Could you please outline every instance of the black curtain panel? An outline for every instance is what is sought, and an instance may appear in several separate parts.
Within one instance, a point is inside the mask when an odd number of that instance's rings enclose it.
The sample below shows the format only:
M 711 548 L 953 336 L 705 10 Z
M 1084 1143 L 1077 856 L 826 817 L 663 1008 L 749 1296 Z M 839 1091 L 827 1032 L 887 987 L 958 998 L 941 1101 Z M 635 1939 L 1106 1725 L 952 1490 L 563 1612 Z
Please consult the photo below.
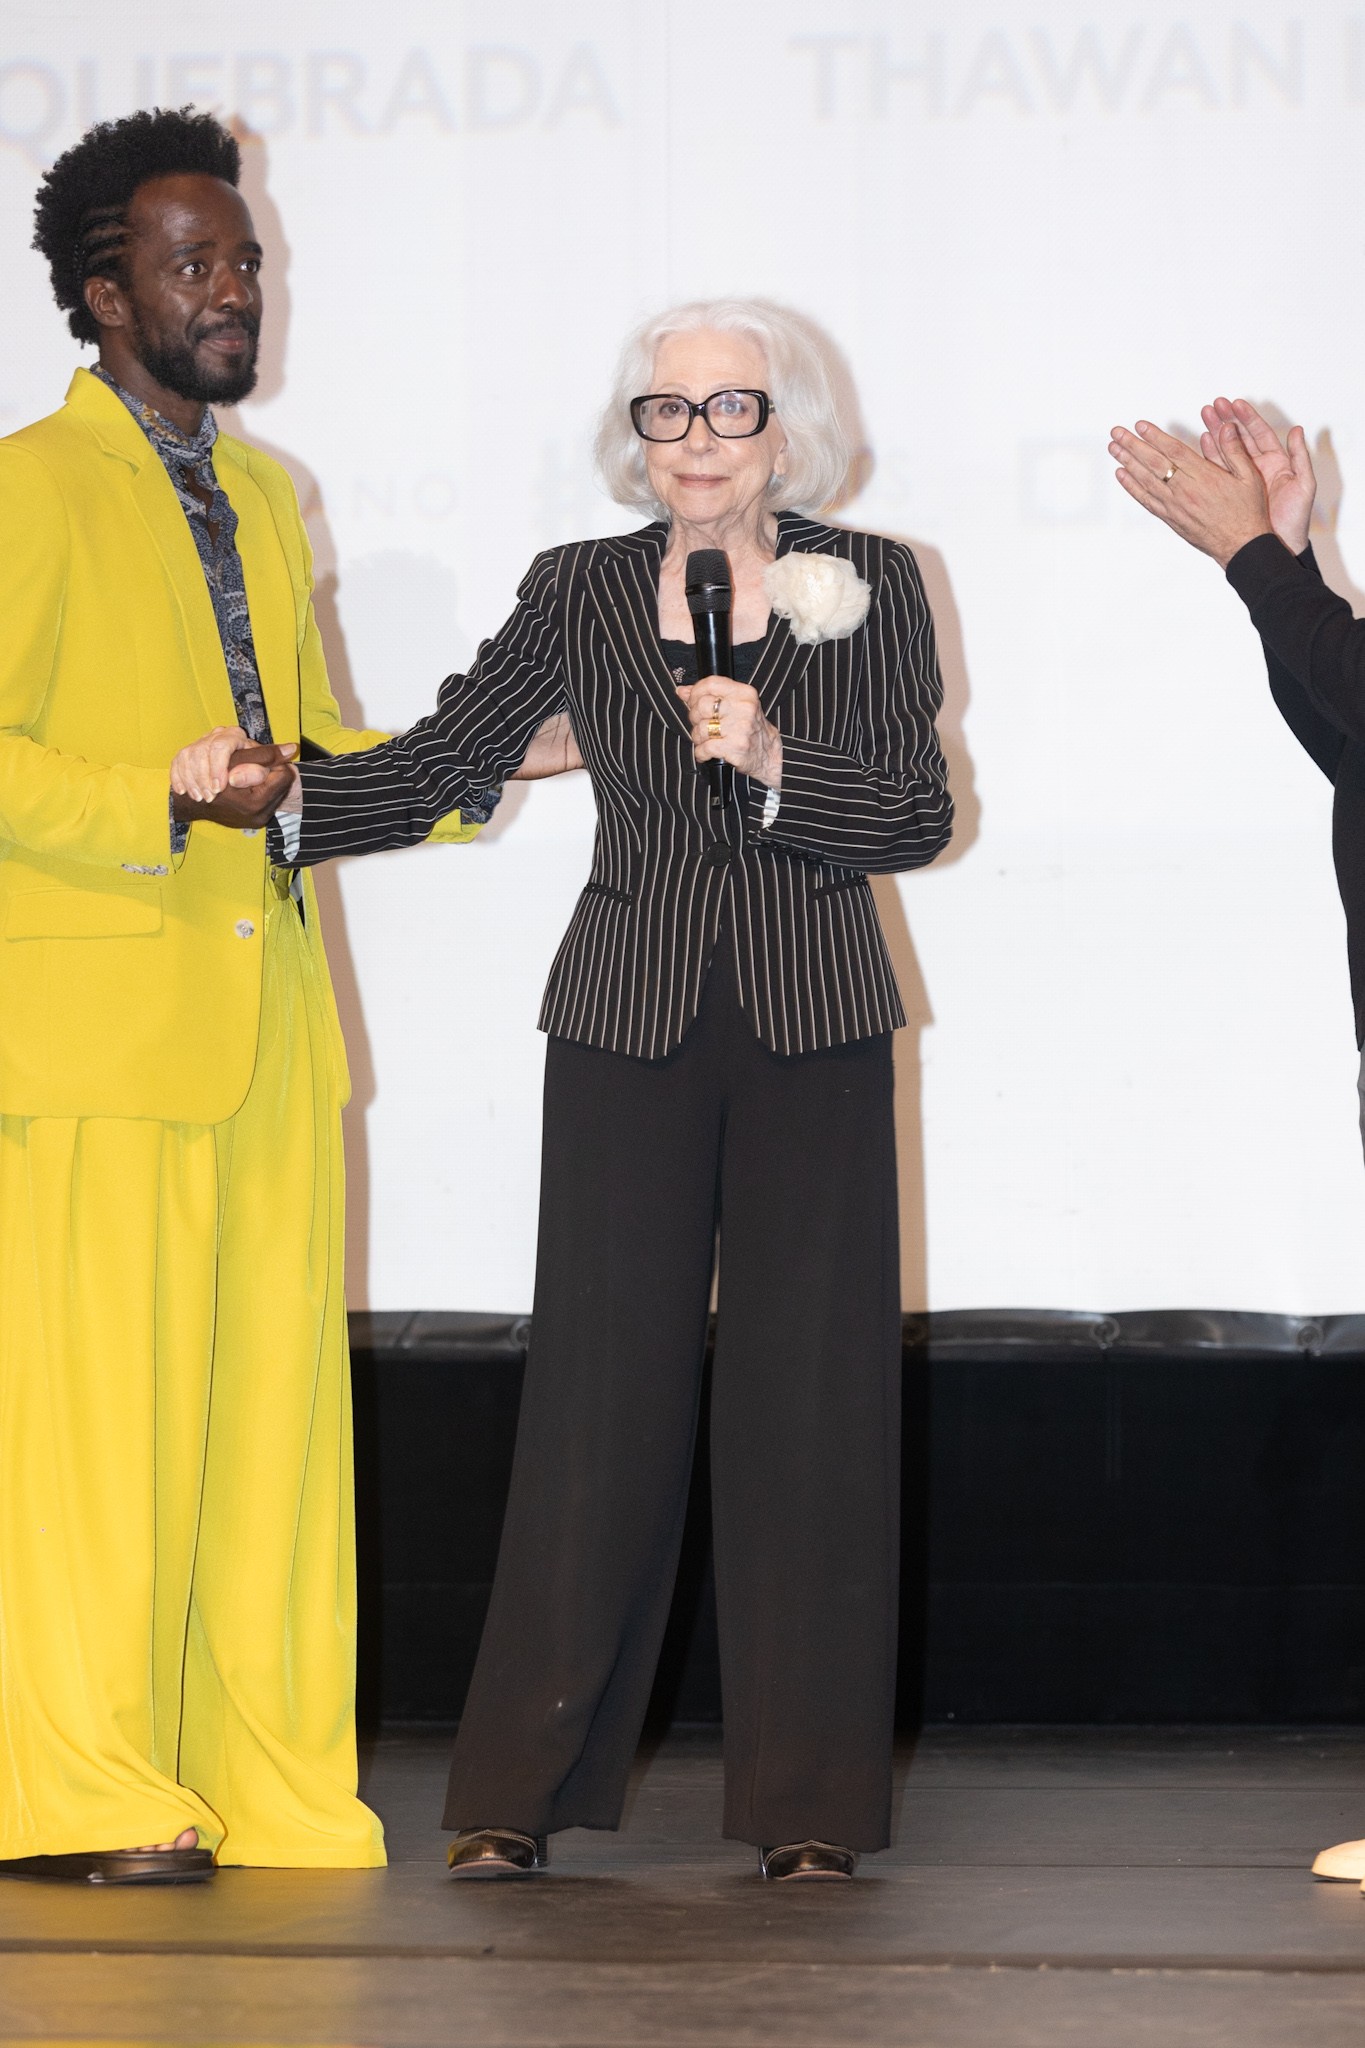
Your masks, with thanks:
M 971 1311 L 905 1319 L 901 1722 L 1342 1722 L 1365 1716 L 1365 1316 L 1310 1319 L 1193 1311 L 1131 1314 Z M 513 1315 L 400 1314 L 352 1316 L 362 1573 L 361 1701 L 367 1721 L 455 1721 L 460 1715 L 497 1555 L 529 1321 Z M 720 1705 L 703 1429 L 679 1576 L 652 1704 L 655 1723 L 718 1721 Z

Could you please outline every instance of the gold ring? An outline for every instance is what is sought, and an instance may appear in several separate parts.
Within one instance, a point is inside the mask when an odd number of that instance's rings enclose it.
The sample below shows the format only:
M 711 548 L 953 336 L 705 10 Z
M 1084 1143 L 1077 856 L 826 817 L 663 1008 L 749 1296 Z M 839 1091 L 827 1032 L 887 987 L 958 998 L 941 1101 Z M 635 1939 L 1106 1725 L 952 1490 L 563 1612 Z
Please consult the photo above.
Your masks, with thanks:
M 1165 484 L 1169 484 L 1174 476 L 1178 473 L 1175 465 L 1171 463 L 1160 479 Z
M 721 725 L 718 717 L 713 716 L 707 723 L 707 734 L 710 739 L 718 739 L 721 734 Z

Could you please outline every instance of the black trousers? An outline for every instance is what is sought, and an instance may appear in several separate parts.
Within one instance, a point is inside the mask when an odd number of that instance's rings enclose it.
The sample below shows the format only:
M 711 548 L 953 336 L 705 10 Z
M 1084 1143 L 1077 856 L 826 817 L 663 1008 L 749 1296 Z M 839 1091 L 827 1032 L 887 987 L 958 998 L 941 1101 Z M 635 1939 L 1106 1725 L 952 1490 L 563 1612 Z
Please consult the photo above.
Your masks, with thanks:
M 888 1843 L 898 1570 L 900 1315 L 890 1035 L 806 1056 L 781 1057 L 761 1046 L 738 1003 L 728 941 L 721 939 L 697 1021 L 674 1055 L 648 1062 L 552 1039 L 547 1050 L 541 1216 L 533 1327 L 509 1498 L 491 1605 L 453 1761 L 445 1826 L 512 1826 L 537 1835 L 573 1826 L 616 1827 L 656 1668 L 676 1570 L 693 1453 L 717 1225 L 720 1241 L 718 1334 L 713 1368 L 711 1466 L 724 1725 L 726 1835 L 762 1845 L 814 1837 L 869 1851 Z

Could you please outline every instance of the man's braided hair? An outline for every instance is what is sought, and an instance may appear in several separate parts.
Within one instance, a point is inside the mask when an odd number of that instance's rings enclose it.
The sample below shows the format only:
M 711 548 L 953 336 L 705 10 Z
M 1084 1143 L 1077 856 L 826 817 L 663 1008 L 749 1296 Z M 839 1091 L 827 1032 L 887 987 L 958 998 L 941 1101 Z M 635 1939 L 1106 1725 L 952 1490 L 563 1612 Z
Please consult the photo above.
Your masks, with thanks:
M 82 342 L 97 342 L 100 330 L 85 301 L 83 285 L 94 275 L 126 283 L 127 211 L 138 188 L 155 178 L 188 174 L 207 175 L 238 186 L 241 168 L 238 142 L 214 116 L 186 108 L 143 110 L 121 119 L 97 124 L 54 162 L 38 189 L 33 246 L 48 260 L 56 304 L 67 313 L 71 333 Z

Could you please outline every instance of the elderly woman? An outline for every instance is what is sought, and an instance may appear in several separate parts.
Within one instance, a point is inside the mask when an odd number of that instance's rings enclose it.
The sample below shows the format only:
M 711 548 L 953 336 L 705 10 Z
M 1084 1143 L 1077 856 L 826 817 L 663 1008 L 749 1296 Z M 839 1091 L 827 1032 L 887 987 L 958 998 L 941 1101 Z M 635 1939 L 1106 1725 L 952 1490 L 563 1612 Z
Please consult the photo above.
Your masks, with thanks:
M 302 768 L 302 863 L 420 842 L 449 810 L 479 816 L 546 720 L 565 713 L 592 780 L 599 815 L 593 865 L 552 969 L 540 1021 L 548 1035 L 539 1249 L 531 1343 L 511 1490 L 490 1611 L 454 1756 L 446 1816 L 460 1877 L 541 1869 L 554 1830 L 617 1827 L 669 1607 L 692 1462 L 713 1272 L 720 1247 L 711 1449 L 724 1706 L 725 1834 L 757 1845 L 766 1877 L 843 1876 L 888 1841 L 897 1605 L 900 1333 L 891 1033 L 905 1020 L 867 876 L 924 866 L 949 840 L 951 808 L 933 722 L 940 696 L 932 625 L 913 557 L 902 544 L 821 523 L 812 513 L 839 496 L 850 461 L 822 358 L 799 320 L 770 304 L 727 301 L 682 307 L 647 323 L 629 343 L 597 440 L 601 474 L 615 498 L 654 516 L 635 532 L 549 549 L 531 565 L 512 616 L 412 731 L 375 751 Z M 684 565 L 695 548 L 725 550 L 733 576 L 733 678 L 697 680 Z

